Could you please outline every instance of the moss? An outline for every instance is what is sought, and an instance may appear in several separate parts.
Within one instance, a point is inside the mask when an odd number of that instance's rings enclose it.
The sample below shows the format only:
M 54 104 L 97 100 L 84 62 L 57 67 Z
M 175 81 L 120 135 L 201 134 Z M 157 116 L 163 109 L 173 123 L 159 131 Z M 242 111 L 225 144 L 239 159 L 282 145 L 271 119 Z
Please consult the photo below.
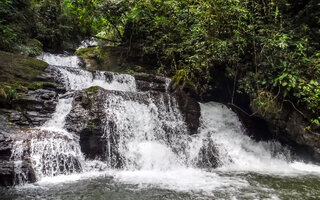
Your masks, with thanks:
M 19 81 L 30 81 L 34 80 L 37 76 L 43 73 L 46 68 L 47 68 L 48 64 L 44 62 L 30 57 L 19 55 L 9 53 L 1 51 L 0 52 L 0 82 L 4 82 L 13 83 Z
M 94 129 L 95 129 L 96 126 L 94 121 L 93 120 L 89 120 L 87 124 L 87 128 L 91 130 Z
M 92 87 L 91 87 L 87 89 L 86 90 L 87 93 L 90 93 L 97 94 L 100 88 L 99 86 L 94 86 Z
M 76 51 L 75 54 L 85 59 L 99 59 L 101 56 L 101 51 L 99 47 L 89 47 L 87 48 L 83 48 Z
M 30 83 L 27 87 L 29 88 L 27 89 L 37 90 L 35 89 L 48 88 L 54 88 L 57 86 L 53 83 L 49 82 L 32 82 L 34 83 Z

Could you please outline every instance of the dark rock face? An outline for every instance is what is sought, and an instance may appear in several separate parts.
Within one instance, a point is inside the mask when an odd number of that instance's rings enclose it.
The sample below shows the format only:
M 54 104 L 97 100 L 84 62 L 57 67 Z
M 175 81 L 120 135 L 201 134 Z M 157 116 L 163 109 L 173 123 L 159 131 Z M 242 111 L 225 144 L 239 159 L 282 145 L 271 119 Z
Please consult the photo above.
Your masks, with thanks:
M 105 149 L 102 136 L 104 127 L 102 123 L 102 120 L 104 116 L 104 104 L 106 99 L 105 95 L 100 94 L 100 89 L 98 93 L 82 92 L 77 92 L 74 97 L 73 107 L 66 119 L 66 123 L 65 127 L 69 132 L 76 133 L 80 135 L 80 143 L 82 152 L 86 155 L 87 158 L 93 159 L 103 157 Z
M 198 163 L 197 161 L 197 166 L 201 168 L 215 168 L 219 167 L 219 159 L 217 158 L 218 152 L 215 146 L 214 145 L 212 140 L 208 140 L 205 145 L 201 147 Z
M 14 176 L 13 163 L 11 162 L 10 161 L 12 145 L 12 139 L 6 129 L 11 128 L 9 127 L 8 126 L 8 121 L 2 116 L 0 116 L 1 117 L 0 122 L 1 127 L 3 127 L 3 130 L 0 130 L 0 186 L 10 186 L 14 185 Z
M 198 129 L 200 121 L 199 123 L 199 121 L 201 113 L 200 112 L 200 106 L 195 99 L 191 98 L 182 90 L 179 90 L 175 92 L 174 95 L 176 98 L 180 109 L 185 118 L 185 120 L 189 129 L 190 134 L 197 134 Z
M 51 118 L 51 114 L 55 111 L 57 100 L 57 92 L 49 90 L 43 89 L 39 89 L 34 91 L 29 91 L 28 94 L 23 95 L 13 102 L 14 107 L 17 108 L 17 111 L 14 111 L 9 114 L 9 120 L 14 123 L 22 127 L 33 127 L 40 126 L 49 119 Z
M 154 91 L 165 92 L 167 91 L 167 87 L 170 80 L 164 77 L 157 76 L 148 74 L 144 74 L 140 73 L 142 74 L 135 74 L 134 76 L 136 81 L 137 89 L 141 91 L 148 91 L 152 90 Z
M 284 104 L 283 109 L 279 117 L 276 118 L 272 116 L 266 116 L 265 118 L 269 124 L 276 138 L 286 144 L 289 144 L 293 149 L 297 155 L 299 157 L 308 161 L 314 161 L 320 163 L 320 134 L 307 130 L 308 123 L 307 119 L 298 112 L 292 108 L 290 104 Z

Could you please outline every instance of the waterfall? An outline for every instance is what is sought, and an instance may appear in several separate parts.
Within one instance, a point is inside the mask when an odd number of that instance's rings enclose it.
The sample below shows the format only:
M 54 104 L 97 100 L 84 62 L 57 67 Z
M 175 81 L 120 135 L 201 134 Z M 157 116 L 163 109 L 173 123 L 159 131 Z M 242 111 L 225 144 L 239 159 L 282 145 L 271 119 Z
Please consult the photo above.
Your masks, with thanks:
M 87 48 L 93 46 L 97 46 L 98 44 L 98 42 L 94 39 L 96 38 L 89 38 L 89 39 L 82 41 L 80 45 L 77 49 L 78 50 L 83 48 Z
M 83 158 L 77 137 L 67 133 L 61 132 L 50 132 L 42 131 L 40 136 L 38 131 L 34 131 L 35 136 L 30 142 L 30 157 L 32 164 L 34 170 L 38 180 L 42 178 L 47 176 L 51 177 L 62 174 L 69 174 L 82 171 L 84 158 Z
M 64 80 L 66 88 L 69 90 L 79 90 L 86 89 L 93 86 L 98 86 L 108 90 L 129 91 L 136 91 L 136 85 L 134 77 L 130 75 L 113 73 L 109 72 L 100 72 L 98 71 L 94 73 L 86 71 L 81 69 L 65 68 L 59 68 Z
M 298 161 L 292 160 L 290 151 L 279 143 L 275 141 L 263 142 L 257 142 L 246 135 L 243 127 L 236 114 L 224 105 L 213 102 L 201 104 L 201 125 L 199 131 L 199 135 L 208 135 L 212 141 L 218 152 L 218 157 L 220 164 L 219 170 L 226 171 L 240 171 L 279 174 L 283 175 L 286 174 L 296 174 L 309 172 L 320 173 L 320 167 L 312 164 L 308 164 Z
M 129 91 L 136 91 L 135 80 L 133 76 L 107 72 L 98 72 L 92 73 L 80 68 L 80 59 L 76 56 L 69 56 L 57 54 L 44 53 L 37 58 L 46 62 L 55 67 L 60 73 L 63 81 L 68 92 L 66 94 L 60 95 L 56 109 L 51 119 L 46 122 L 43 126 L 37 129 L 29 130 L 23 133 L 25 136 L 21 138 L 17 138 L 13 148 L 11 159 L 14 163 L 16 174 L 16 184 L 23 184 L 28 182 L 28 176 L 23 168 L 24 157 L 28 154 L 29 160 L 36 176 L 37 180 L 47 177 L 51 177 L 63 174 L 65 175 L 82 172 L 85 167 L 84 159 L 79 142 L 79 136 L 70 133 L 64 129 L 65 119 L 72 108 L 73 92 L 79 90 L 86 89 L 92 86 L 99 86 L 108 90 Z
M 147 93 L 135 94 L 118 93 L 108 96 L 105 106 L 106 115 L 104 123 L 106 127 L 104 135 L 107 141 L 108 164 L 113 167 L 120 165 L 127 169 L 153 168 L 162 168 L 167 167 L 162 163 L 168 159 L 179 158 L 176 154 L 172 152 L 172 149 L 177 148 L 177 138 L 187 134 L 187 128 L 182 116 L 174 99 L 168 95 L 162 94 L 156 96 Z M 180 163 L 175 159 L 167 161 L 170 163 Z M 157 150 L 152 148 L 158 148 Z
M 256 142 L 246 135 L 245 135 L 243 127 L 236 114 L 222 104 L 211 102 L 212 103 L 201 104 L 201 109 L 202 113 L 201 120 L 201 126 L 199 132 L 200 135 L 210 135 L 210 139 L 211 139 L 218 152 L 220 165 L 221 169 L 244 171 L 279 171 L 283 167 L 288 169 L 287 165 L 290 160 L 290 153 L 277 142 Z
M 291 160 L 289 151 L 276 142 L 255 142 L 249 136 L 245 135 L 245 131 L 235 113 L 225 106 L 218 103 L 200 103 L 201 112 L 200 125 L 197 135 L 189 135 L 187 125 L 175 97 L 166 92 L 153 91 L 139 91 L 135 76 L 108 72 L 90 72 L 80 68 L 80 59 L 76 56 L 55 55 L 44 52 L 39 58 L 47 62 L 59 71 L 67 92 L 66 94 L 60 95 L 56 110 L 51 119 L 42 126 L 28 131 L 20 138 L 16 140 L 11 158 L 15 164 L 18 184 L 27 182 L 27 176 L 26 171 L 23 167 L 23 158 L 28 157 L 37 179 L 40 180 L 46 177 L 50 177 L 91 172 L 95 170 L 109 172 L 118 181 L 137 184 L 153 184 L 170 189 L 182 190 L 197 189 L 201 190 L 212 189 L 218 186 L 228 187 L 231 181 L 233 185 L 247 185 L 245 181 L 220 176 L 218 172 L 233 171 L 245 171 L 263 173 L 320 173 L 319 167 Z M 75 92 L 87 89 L 93 86 L 99 86 L 105 90 L 105 98 L 102 113 L 103 132 L 101 136 L 104 142 L 104 159 L 98 160 L 86 160 L 81 149 L 78 135 L 68 132 L 65 128 L 66 118 L 72 109 Z M 170 79 L 164 79 L 165 91 L 169 88 Z M 25 146 L 29 147 L 26 151 Z
M 75 68 L 78 68 L 81 63 L 81 61 L 78 56 L 72 56 L 61 54 L 53 54 L 44 52 L 40 56 L 36 57 L 41 60 L 42 60 L 50 65 L 63 66 Z

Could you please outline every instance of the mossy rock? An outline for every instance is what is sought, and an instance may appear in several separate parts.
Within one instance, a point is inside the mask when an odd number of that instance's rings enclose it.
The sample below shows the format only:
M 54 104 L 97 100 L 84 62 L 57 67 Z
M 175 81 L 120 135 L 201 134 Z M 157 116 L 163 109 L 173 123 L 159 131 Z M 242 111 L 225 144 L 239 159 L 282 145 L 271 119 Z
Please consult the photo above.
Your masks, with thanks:
M 25 81 L 30 81 L 34 80 L 37 76 L 41 75 L 47 67 L 48 65 L 47 63 L 37 59 L 25 56 L 0 51 L 0 82 L 15 82 L 20 80 Z
M 101 55 L 101 49 L 98 47 L 90 47 L 86 48 L 83 48 L 76 51 L 75 54 L 76 54 L 81 57 L 85 59 L 99 59 L 99 58 Z
M 43 74 L 48 65 L 47 63 L 37 59 L 21 55 L 18 55 L 6 52 L 0 51 L 0 96 L 3 106 L 3 102 L 13 100 L 11 99 L 16 98 L 18 93 L 26 93 L 29 89 L 34 90 L 46 87 L 55 87 L 53 83 L 41 82 L 34 82 L 39 75 Z

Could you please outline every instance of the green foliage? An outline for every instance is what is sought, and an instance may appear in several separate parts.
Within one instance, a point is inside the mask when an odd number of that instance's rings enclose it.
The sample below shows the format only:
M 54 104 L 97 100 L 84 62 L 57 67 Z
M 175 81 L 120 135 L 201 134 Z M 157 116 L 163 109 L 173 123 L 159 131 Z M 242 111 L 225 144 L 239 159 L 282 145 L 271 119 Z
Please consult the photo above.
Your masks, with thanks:
M 3 90 L 4 90 L 4 97 L 8 100 L 10 101 L 16 98 L 17 94 L 17 91 L 13 88 L 12 87 L 7 85 L 8 86 L 5 86 Z
M 99 47 L 91 47 L 87 48 L 83 48 L 76 51 L 75 54 L 78 54 L 76 55 L 83 57 L 81 58 L 90 59 L 95 59 L 100 60 L 102 59 L 101 50 Z
M 280 112 L 283 102 L 290 102 L 295 109 L 305 111 L 311 122 L 319 128 L 320 106 L 319 96 L 320 72 L 320 6 L 316 0 L 303 1 L 283 0 L 266 0 L 262 1 L 242 0 L 165 0 L 103 0 L 5 0 L 0 2 L 0 15 L 5 17 L 0 18 L 0 49 L 8 49 L 30 55 L 37 55 L 41 50 L 41 45 L 33 47 L 30 42 L 33 37 L 43 43 L 45 48 L 60 48 L 64 42 L 70 42 L 84 36 L 95 34 L 114 44 L 119 44 L 126 49 L 125 53 L 129 59 L 131 54 L 139 54 L 142 60 L 152 66 L 149 70 L 169 76 L 173 76 L 173 88 L 186 88 L 191 89 L 200 95 L 214 87 L 210 83 L 217 66 L 224 66 L 227 76 L 234 80 L 236 92 L 248 94 L 252 100 L 252 107 L 262 115 L 269 115 Z M 77 51 L 81 56 L 104 64 L 113 57 L 100 47 Z M 143 71 L 138 68 L 126 68 L 127 72 Z
M 272 94 L 271 92 L 265 91 L 259 91 L 256 97 L 256 98 L 251 101 L 251 107 L 258 113 L 262 116 L 264 117 L 273 118 L 277 119 L 282 109 L 281 103 L 280 105 L 277 98 L 277 97 Z
M 228 1 L 222 0 L 185 0 L 181 1 L 173 0 L 164 1 L 160 0 L 144 1 L 125 0 L 118 3 L 114 1 L 108 2 L 109 8 L 104 13 L 108 22 L 113 22 L 105 25 L 118 30 L 118 37 L 132 51 L 141 51 L 144 57 L 153 57 L 157 62 L 154 68 L 162 74 L 173 75 L 173 88 L 184 87 L 192 88 L 200 95 L 211 88 L 209 83 L 215 69 L 215 65 L 224 65 L 228 76 L 236 81 L 236 88 L 238 92 L 244 92 L 252 98 L 252 107 L 262 115 L 281 112 L 281 104 L 285 102 L 291 102 L 296 109 L 307 110 L 313 117 L 309 120 L 316 124 L 320 115 L 319 86 L 319 43 L 320 10 L 317 1 L 313 0 L 300 3 L 289 0 L 245 1 L 233 0 Z
M 39 54 L 39 51 L 42 50 L 42 45 L 35 46 L 34 39 L 36 39 L 42 43 L 45 48 L 58 49 L 68 46 L 64 43 L 77 43 L 81 38 L 92 35 L 96 29 L 93 28 L 95 21 L 97 21 L 94 13 L 97 3 L 95 0 L 88 1 L 80 0 L 5 0 L 0 2 L 0 50 L 4 50 L 26 55 L 34 56 Z

